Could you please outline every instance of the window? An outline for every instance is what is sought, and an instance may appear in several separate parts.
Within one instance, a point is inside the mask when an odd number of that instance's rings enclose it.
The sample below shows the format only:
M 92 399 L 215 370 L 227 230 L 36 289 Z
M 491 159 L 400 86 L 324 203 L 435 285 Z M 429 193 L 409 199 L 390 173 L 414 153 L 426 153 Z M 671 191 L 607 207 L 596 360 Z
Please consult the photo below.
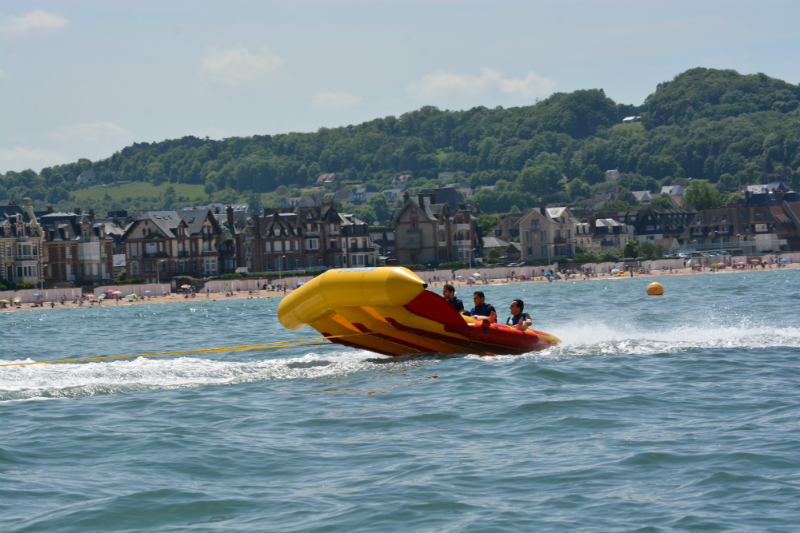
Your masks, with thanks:
M 274 244 L 274 251 L 277 253 L 279 253 L 283 251 L 282 242 L 280 241 L 275 241 Z
M 301 261 L 299 257 L 296 257 L 295 260 L 296 269 L 301 269 Z
M 542 231 L 541 234 L 541 238 L 542 242 L 547 242 L 546 231 Z
M 272 247 L 271 242 L 266 242 L 265 245 L 265 253 L 271 253 L 271 249 Z
M 300 242 L 299 240 L 295 240 L 295 251 L 300 251 Z
M 341 267 L 341 256 L 336 255 L 338 256 L 335 257 L 335 266 L 337 267 Z
M 284 240 L 285 247 L 285 251 L 287 252 L 291 252 L 291 241 L 287 240 L 285 242 Z

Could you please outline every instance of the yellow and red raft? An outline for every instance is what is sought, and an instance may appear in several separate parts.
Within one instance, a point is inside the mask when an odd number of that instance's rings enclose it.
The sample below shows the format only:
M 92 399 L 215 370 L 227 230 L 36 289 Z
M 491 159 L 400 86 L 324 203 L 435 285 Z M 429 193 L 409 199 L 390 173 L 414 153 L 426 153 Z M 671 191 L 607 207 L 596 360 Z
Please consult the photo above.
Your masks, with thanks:
M 530 329 L 523 332 L 507 326 L 460 315 L 444 298 L 426 289 L 427 285 L 411 271 L 402 267 L 377 267 L 373 268 L 351 268 L 331 270 L 306 283 L 283 299 L 278 307 L 278 316 L 282 326 L 297 331 L 307 324 L 335 343 L 388 355 L 398 355 L 418 353 L 476 354 L 485 355 L 520 354 L 551 347 L 562 341 L 550 334 Z

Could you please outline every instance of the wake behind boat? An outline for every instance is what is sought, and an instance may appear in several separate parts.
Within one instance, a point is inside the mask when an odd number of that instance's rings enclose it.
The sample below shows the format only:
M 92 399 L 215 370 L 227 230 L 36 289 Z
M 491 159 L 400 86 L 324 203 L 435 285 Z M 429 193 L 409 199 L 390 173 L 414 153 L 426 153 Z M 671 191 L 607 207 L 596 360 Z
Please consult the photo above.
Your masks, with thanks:
M 288 329 L 297 330 L 308 325 L 335 343 L 388 355 L 400 355 L 414 353 L 478 354 L 484 355 L 519 354 L 551 347 L 562 341 L 547 333 L 529 329 L 523 332 L 511 327 L 461 315 L 441 296 L 426 290 L 427 284 L 412 272 L 404 267 L 377 267 L 373 268 L 345 268 L 326 272 L 303 285 L 282 300 L 278 309 L 279 321 Z

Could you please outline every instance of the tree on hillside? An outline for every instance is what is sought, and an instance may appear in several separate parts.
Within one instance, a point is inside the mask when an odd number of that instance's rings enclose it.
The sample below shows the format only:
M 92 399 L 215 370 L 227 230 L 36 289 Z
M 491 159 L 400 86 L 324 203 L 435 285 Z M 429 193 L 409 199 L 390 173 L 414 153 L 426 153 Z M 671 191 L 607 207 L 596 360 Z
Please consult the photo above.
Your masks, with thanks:
M 618 190 L 616 195 L 616 199 L 624 202 L 632 206 L 638 205 L 638 201 L 631 191 L 624 188 Z
M 622 200 L 616 199 L 600 206 L 602 210 L 623 211 L 627 211 L 632 209 L 632 205 Z
M 719 192 L 712 188 L 705 181 L 693 181 L 685 191 L 682 204 L 683 207 L 693 207 L 698 210 L 714 209 L 724 205 L 724 200 L 722 196 Z
M 587 165 L 582 174 L 582 180 L 590 185 L 594 185 L 605 181 L 605 173 L 601 170 L 599 166 L 595 164 Z
M 367 204 L 363 204 L 358 206 L 353 210 L 353 214 L 359 219 L 365 222 L 371 226 L 377 219 L 375 211 L 371 205 Z
M 373 209 L 377 220 L 382 221 L 388 220 L 391 214 L 391 212 L 386 198 L 382 192 L 370 198 L 368 203 Z
M 520 174 L 517 183 L 521 190 L 533 193 L 540 196 L 545 197 L 552 195 L 560 191 L 561 189 L 560 181 L 562 176 L 556 167 L 550 164 L 524 168 Z
M 323 198 L 321 201 L 321 205 L 329 205 L 333 207 L 337 212 L 341 213 L 343 209 L 342 204 L 331 197 L 327 198 Z
M 576 200 L 588 198 L 591 194 L 590 189 L 588 184 L 579 178 L 576 178 L 570 182 L 567 187 L 571 200 L 575 201 Z
M 661 197 L 654 198 L 650 201 L 650 205 L 660 207 L 667 209 L 675 209 L 676 207 L 672 200 L 667 196 L 659 196 Z
M 495 227 L 501 222 L 501 218 L 489 214 L 483 213 L 478 216 L 478 224 L 482 231 L 482 235 L 487 236 L 494 236 L 490 234 L 491 230 Z

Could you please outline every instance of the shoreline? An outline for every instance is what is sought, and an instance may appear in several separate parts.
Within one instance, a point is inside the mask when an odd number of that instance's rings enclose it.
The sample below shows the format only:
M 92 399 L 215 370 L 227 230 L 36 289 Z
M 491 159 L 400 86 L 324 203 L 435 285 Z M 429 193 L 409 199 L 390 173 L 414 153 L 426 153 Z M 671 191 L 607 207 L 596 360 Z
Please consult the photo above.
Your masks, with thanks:
M 90 308 L 99 307 L 114 307 L 118 306 L 200 302 L 208 301 L 283 297 L 284 293 L 280 291 L 265 291 L 259 290 L 252 293 L 245 291 L 234 292 L 232 296 L 227 296 L 223 293 L 210 293 L 208 298 L 200 292 L 196 298 L 185 298 L 177 293 L 165 297 L 157 296 L 146 299 L 138 299 L 132 302 L 124 300 L 111 300 L 100 305 L 86 301 L 81 305 L 68 302 L 63 305 L 55 301 L 55 306 L 50 307 L 50 302 L 45 302 L 42 307 L 36 307 L 32 304 L 24 304 L 19 308 L 10 304 L 6 309 L 0 309 L 0 314 L 11 313 L 23 311 Z M 723 274 L 735 274 L 760 271 L 782 270 L 768 267 L 764 269 L 758 268 L 740 270 L 727 268 L 721 271 L 713 272 L 709 269 L 698 272 L 689 268 L 675 269 L 671 272 L 652 271 L 648 273 L 634 273 L 633 278 L 644 277 L 655 278 L 694 275 Z M 452 283 L 456 288 L 473 287 L 478 291 L 482 287 L 523 283 L 549 283 L 546 279 L 538 278 L 526 280 L 516 278 L 512 280 L 504 279 L 495 279 L 486 284 L 482 283 L 471 284 L 465 281 L 440 280 L 429 284 L 429 288 L 440 288 L 447 283 Z M 603 275 L 587 278 L 579 274 L 552 282 L 557 283 L 567 281 L 592 281 L 612 279 L 632 279 L 629 273 L 624 276 Z M 800 268 L 800 263 L 784 265 L 782 268 L 795 269 Z M 285 294 L 290 294 L 294 290 L 287 290 Z

